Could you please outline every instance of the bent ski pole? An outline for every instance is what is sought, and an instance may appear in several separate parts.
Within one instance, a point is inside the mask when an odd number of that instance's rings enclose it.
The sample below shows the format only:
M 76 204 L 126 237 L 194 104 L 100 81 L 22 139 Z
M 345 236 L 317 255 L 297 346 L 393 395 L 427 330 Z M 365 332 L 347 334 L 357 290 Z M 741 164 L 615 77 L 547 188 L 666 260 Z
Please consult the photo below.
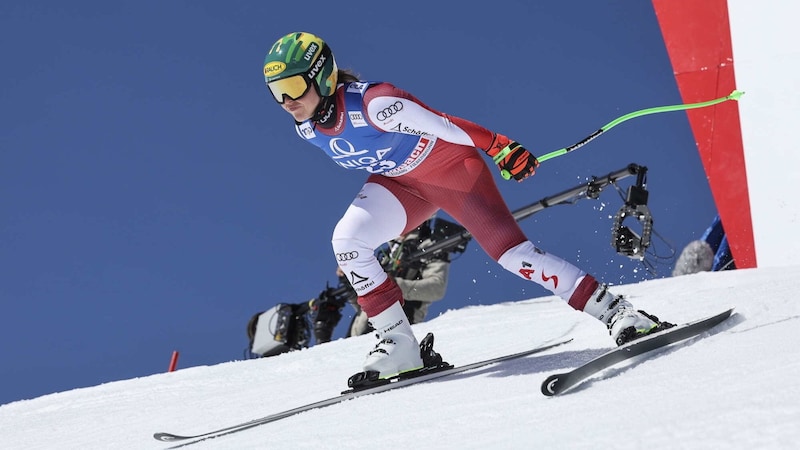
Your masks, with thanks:
M 645 109 L 632 112 L 617 118 L 602 127 L 580 141 L 570 146 L 548 153 L 537 158 L 540 163 L 553 158 L 564 155 L 585 145 L 613 127 L 628 120 L 638 117 L 651 114 L 693 109 L 715 105 L 730 100 L 738 100 L 745 92 L 734 90 L 730 95 L 705 102 L 664 106 Z M 504 179 L 511 179 L 511 173 L 506 170 L 500 171 Z M 500 161 L 506 155 L 497 155 L 494 159 L 500 158 Z

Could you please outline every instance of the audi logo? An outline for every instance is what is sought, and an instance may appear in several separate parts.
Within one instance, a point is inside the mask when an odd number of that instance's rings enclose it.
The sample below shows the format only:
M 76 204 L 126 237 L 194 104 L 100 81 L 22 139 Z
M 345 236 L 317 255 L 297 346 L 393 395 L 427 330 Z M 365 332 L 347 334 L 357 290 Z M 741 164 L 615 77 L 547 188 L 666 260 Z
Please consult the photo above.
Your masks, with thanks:
M 380 121 L 384 121 L 393 115 L 397 113 L 403 109 L 403 104 L 401 101 L 397 101 L 389 106 L 383 109 L 376 114 L 376 118 Z
M 336 253 L 336 257 L 337 261 L 341 262 L 353 260 L 357 258 L 358 258 L 359 254 L 357 251 L 349 251 L 351 252 L 340 253 Z

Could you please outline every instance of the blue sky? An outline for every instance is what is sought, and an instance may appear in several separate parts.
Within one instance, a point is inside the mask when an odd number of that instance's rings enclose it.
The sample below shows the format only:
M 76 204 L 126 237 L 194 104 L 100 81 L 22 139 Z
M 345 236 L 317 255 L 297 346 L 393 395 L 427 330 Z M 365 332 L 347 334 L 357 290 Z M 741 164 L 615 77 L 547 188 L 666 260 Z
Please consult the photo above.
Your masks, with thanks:
M 364 79 L 390 81 L 439 110 L 474 121 L 519 141 L 538 155 L 572 144 L 614 119 L 633 110 L 682 102 L 650 2 L 573 0 L 536 2 L 497 0 L 489 8 L 463 7 L 457 2 L 411 2 L 366 7 L 313 1 L 298 4 L 266 2 L 1 2 L 0 7 L 0 49 L 4 56 L 0 79 L 0 348 L 2 352 L 0 403 L 165 371 L 173 349 L 181 352 L 179 368 L 242 359 L 248 317 L 279 302 L 300 302 L 316 296 L 336 275 L 329 241 L 331 230 L 365 179 L 365 174 L 340 169 L 318 150 L 296 137 L 290 117 L 275 104 L 264 85 L 261 67 L 266 50 L 280 35 L 299 30 L 314 32 L 329 41 L 340 67 L 355 69 Z M 716 211 L 684 112 L 634 118 L 572 153 L 543 163 L 535 176 L 521 184 L 496 178 L 511 210 L 634 163 L 648 167 L 649 204 L 657 230 L 677 252 L 701 235 Z M 610 245 L 611 218 L 623 203 L 611 188 L 597 200 L 550 208 L 525 220 L 521 225 L 533 242 L 613 284 L 670 276 L 673 261 L 666 261 L 653 276 L 638 263 L 616 254 Z M 549 295 L 548 291 L 503 271 L 473 243 L 453 265 L 448 295 L 431 307 L 430 318 L 448 309 Z M 479 332 L 489 335 L 502 329 L 502 324 L 488 322 Z M 669 245 L 657 241 L 658 253 L 669 257 Z

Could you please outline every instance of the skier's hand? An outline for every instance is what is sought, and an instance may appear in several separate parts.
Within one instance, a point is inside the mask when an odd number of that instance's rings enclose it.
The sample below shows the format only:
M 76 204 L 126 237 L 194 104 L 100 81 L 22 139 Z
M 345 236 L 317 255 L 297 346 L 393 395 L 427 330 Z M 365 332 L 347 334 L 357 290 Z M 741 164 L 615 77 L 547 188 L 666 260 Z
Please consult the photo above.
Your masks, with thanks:
M 515 141 L 510 141 L 507 137 L 497 134 L 489 148 L 486 152 L 498 166 L 504 179 L 513 179 L 520 181 L 534 174 L 536 169 L 539 165 L 538 160 L 526 149 L 522 145 Z

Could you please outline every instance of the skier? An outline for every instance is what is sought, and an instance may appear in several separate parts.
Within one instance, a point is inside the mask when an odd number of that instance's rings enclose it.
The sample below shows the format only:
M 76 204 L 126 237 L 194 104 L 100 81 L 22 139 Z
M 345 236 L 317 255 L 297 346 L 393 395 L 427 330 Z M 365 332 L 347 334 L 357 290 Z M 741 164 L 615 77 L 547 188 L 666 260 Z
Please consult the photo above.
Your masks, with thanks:
M 569 306 L 601 320 L 618 345 L 671 325 L 636 309 L 626 300 L 612 294 L 604 284 L 572 264 L 538 248 L 527 239 L 502 198 L 478 149 L 490 156 L 505 178 L 520 181 L 534 174 L 539 161 L 519 143 L 470 121 L 434 110 L 410 94 L 389 83 L 361 81 L 352 71 L 338 69 L 330 47 L 320 38 L 308 32 L 294 32 L 277 40 L 266 55 L 263 68 L 267 87 L 280 106 L 293 117 L 298 135 L 321 149 L 342 168 L 366 171 L 370 176 L 333 230 L 332 245 L 336 260 L 358 294 L 358 301 L 376 331 L 377 343 L 366 357 L 361 374 L 387 378 L 424 367 L 423 355 L 402 308 L 404 300 L 396 282 L 385 273 L 373 252 L 379 245 L 414 228 L 442 208 L 468 230 L 487 254 L 507 270 L 538 284 L 565 300 Z

